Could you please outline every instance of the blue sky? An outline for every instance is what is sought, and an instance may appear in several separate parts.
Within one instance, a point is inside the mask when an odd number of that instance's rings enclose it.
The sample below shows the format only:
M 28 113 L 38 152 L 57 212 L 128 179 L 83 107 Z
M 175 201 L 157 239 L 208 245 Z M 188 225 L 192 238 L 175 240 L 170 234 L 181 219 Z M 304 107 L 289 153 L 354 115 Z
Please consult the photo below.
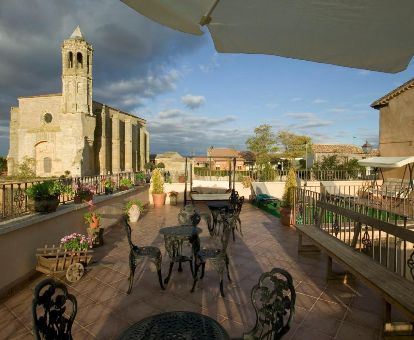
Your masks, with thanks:
M 57 2 L 38 0 L 28 3 L 23 0 L 3 0 L 0 5 L 0 156 L 8 153 L 9 107 L 17 104 L 16 97 L 61 92 L 61 44 L 79 24 L 86 40 L 94 46 L 94 100 L 131 112 L 147 119 L 151 138 L 151 153 L 166 151 L 178 151 L 183 154 L 204 154 L 209 146 L 246 149 L 245 141 L 259 124 L 271 124 L 275 132 L 282 129 L 311 136 L 315 143 L 351 143 L 362 146 L 366 139 L 373 144 L 378 143 L 378 111 L 369 107 L 372 102 L 413 77 L 414 63 L 410 64 L 407 70 L 396 74 L 386 74 L 271 56 L 216 53 L 209 34 L 199 37 L 177 32 L 146 19 L 119 1 L 107 0 L 64 0 Z

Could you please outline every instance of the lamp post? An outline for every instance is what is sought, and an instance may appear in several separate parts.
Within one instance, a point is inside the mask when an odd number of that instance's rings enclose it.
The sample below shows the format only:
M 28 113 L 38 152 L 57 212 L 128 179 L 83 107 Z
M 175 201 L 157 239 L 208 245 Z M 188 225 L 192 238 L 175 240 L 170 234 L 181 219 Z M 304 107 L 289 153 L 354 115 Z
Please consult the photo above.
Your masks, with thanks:
M 366 139 L 366 142 L 362 145 L 362 149 L 366 156 L 372 151 L 372 146 Z

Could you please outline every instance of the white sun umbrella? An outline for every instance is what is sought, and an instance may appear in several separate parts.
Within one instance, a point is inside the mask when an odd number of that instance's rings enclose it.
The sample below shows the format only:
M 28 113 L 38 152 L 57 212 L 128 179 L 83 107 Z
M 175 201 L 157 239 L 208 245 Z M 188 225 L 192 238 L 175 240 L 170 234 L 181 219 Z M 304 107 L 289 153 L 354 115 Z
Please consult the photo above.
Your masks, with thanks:
M 183 32 L 199 35 L 203 33 L 199 25 L 207 25 L 218 52 L 268 54 L 364 69 L 394 73 L 405 70 L 414 53 L 414 0 L 227 0 L 120 0 L 130 7 L 154 21 Z

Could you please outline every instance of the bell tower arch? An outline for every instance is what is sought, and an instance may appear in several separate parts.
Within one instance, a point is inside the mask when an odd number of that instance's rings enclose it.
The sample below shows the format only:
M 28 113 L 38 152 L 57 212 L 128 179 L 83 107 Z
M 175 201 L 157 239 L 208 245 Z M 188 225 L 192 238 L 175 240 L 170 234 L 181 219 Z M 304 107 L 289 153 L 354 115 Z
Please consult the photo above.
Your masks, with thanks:
M 91 45 L 85 40 L 78 25 L 68 40 L 64 40 L 62 47 L 62 87 L 63 113 L 69 114 L 84 113 L 92 116 L 92 64 L 93 50 Z

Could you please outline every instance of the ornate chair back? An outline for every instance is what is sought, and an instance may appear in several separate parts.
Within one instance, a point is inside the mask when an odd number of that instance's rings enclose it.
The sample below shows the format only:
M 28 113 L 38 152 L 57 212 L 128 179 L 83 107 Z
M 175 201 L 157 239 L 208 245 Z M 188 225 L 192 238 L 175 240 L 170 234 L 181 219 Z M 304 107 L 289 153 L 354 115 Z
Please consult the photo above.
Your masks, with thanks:
M 126 232 L 128 240 L 129 245 L 132 251 L 132 249 L 137 249 L 137 246 L 133 244 L 131 237 L 131 228 L 128 222 L 128 217 L 126 216 L 124 216 L 123 220 L 122 218 L 122 223 Z
M 220 243 L 220 248 L 224 254 L 226 252 L 230 238 L 231 233 L 234 225 L 236 222 L 236 218 L 233 212 L 226 212 L 225 210 L 221 210 L 219 214 L 217 223 L 219 232 L 218 236 Z
M 66 287 L 63 283 L 55 281 L 54 279 L 49 278 L 40 282 L 35 289 L 33 303 L 32 301 L 33 329 L 34 335 L 37 340 L 43 339 L 48 340 L 56 339 L 71 340 L 72 336 L 71 331 L 73 322 L 77 312 L 77 303 L 76 299 L 73 295 L 69 294 Z M 71 304 L 70 315 L 67 311 L 67 307 Z
M 230 210 L 236 211 L 237 205 L 239 199 L 239 195 L 237 191 L 234 190 L 233 189 L 229 198 L 229 204 Z
M 289 331 L 291 322 L 294 316 L 296 295 L 291 275 L 286 271 L 280 268 L 273 268 L 270 272 L 266 272 L 261 275 L 258 283 L 252 289 L 251 295 L 252 303 L 255 309 L 256 315 L 256 323 L 254 328 L 247 334 L 256 339 L 279 339 Z
M 196 226 L 200 223 L 201 217 L 199 211 L 195 206 L 191 205 L 187 205 L 181 209 L 178 215 L 178 221 L 180 225 L 189 225 Z

